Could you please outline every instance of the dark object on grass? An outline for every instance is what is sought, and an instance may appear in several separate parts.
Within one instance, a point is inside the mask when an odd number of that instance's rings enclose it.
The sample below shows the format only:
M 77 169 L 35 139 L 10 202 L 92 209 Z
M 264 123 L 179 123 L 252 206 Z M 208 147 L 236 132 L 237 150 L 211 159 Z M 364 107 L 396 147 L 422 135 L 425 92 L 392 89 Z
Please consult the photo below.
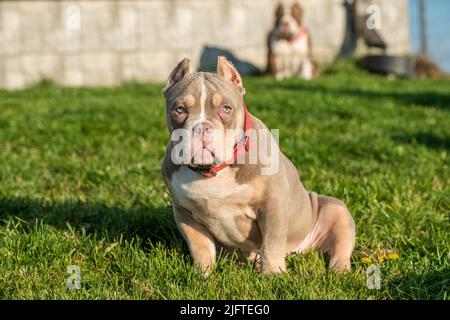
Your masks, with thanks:
M 424 56 L 419 56 L 416 58 L 415 65 L 415 76 L 418 78 L 427 78 L 441 80 L 445 78 L 446 78 L 446 76 L 444 72 L 440 69 L 438 65 L 429 59 Z
M 399 76 L 421 78 L 425 78 L 441 80 L 446 78 L 445 73 L 440 69 L 438 65 L 427 58 L 423 56 L 418 56 L 417 58 L 382 55 L 369 55 L 362 58 L 359 62 L 360 67 L 374 73 L 385 74 L 385 75 L 394 74 Z
M 408 57 L 402 57 L 383 55 L 368 55 L 361 59 L 359 63 L 360 67 L 374 73 L 378 73 L 387 75 L 392 74 L 408 77 L 412 77 L 414 74 L 414 60 Z

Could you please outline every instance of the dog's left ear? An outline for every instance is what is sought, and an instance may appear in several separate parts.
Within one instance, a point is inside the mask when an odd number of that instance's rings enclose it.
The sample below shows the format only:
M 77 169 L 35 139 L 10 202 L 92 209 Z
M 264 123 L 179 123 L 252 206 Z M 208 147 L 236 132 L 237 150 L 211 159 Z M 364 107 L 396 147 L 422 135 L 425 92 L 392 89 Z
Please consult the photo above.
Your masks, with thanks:
M 233 65 L 227 58 L 223 56 L 219 56 L 218 58 L 217 67 L 217 75 L 227 80 L 232 82 L 233 84 L 237 86 L 242 93 L 245 94 L 245 89 L 243 86 L 242 80 L 240 75 L 236 68 Z
M 189 74 L 190 70 L 190 61 L 188 58 L 184 58 L 183 60 L 179 62 L 177 66 L 173 69 L 168 79 L 166 86 L 163 90 L 164 93 L 165 91 L 176 83 L 183 79 L 185 76 Z

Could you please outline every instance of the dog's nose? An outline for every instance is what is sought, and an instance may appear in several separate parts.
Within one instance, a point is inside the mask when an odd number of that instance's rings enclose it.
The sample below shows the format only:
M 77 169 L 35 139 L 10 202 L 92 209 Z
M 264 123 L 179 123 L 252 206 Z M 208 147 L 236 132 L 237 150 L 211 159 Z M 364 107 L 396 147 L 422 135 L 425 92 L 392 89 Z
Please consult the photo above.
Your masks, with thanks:
M 282 30 L 286 32 L 290 31 L 290 25 L 288 21 L 283 21 L 281 25 L 282 26 Z
M 194 125 L 193 130 L 194 134 L 203 136 L 208 135 L 210 134 L 212 130 L 212 126 L 210 123 L 206 122 L 199 122 Z

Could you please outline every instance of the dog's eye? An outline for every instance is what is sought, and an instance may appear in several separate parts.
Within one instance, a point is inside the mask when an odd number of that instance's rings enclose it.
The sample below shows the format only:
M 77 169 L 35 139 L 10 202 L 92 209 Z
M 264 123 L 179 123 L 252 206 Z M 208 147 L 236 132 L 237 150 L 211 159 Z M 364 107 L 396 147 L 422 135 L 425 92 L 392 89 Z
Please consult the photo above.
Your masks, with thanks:
M 223 112 L 228 114 L 232 111 L 232 107 L 228 105 L 224 105 L 222 108 Z
M 182 105 L 181 105 L 179 106 L 178 106 L 174 109 L 176 113 L 181 114 L 185 113 L 187 112 L 186 108 Z

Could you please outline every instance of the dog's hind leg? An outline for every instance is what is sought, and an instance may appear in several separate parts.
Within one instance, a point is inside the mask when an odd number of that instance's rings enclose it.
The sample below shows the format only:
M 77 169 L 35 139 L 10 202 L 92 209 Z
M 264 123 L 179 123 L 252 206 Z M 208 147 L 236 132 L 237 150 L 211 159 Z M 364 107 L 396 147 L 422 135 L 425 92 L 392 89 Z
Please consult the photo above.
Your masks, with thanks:
M 314 238 L 312 241 L 312 246 L 328 254 L 330 258 L 329 263 L 329 268 L 339 272 L 349 271 L 351 269 L 350 258 L 354 248 L 355 238 L 355 226 L 354 221 L 350 213 L 344 203 L 338 199 L 326 196 L 317 196 L 318 212 L 318 216 L 314 233 Z

